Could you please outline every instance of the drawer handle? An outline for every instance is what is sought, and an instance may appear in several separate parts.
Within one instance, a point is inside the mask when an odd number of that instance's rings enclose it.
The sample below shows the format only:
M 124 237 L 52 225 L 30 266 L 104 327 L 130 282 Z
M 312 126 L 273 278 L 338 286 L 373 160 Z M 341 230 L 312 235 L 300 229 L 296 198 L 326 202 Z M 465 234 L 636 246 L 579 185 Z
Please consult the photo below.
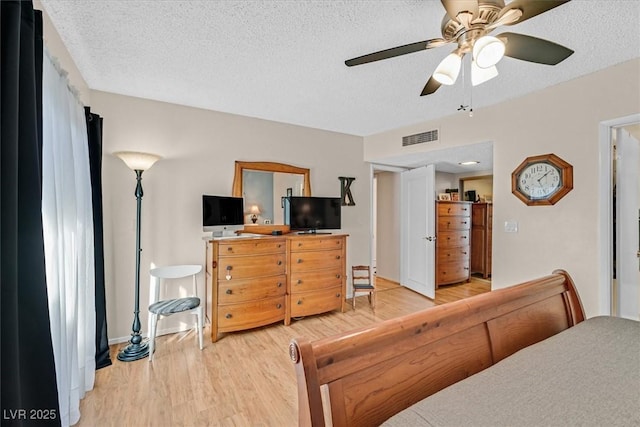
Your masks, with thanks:
M 282 283 L 280 282 L 278 282 L 277 286 L 278 288 L 282 287 Z
M 451 212 L 451 208 L 448 208 L 447 211 L 449 214 Z
M 228 251 L 232 251 L 234 249 L 232 247 L 228 247 L 227 249 Z
M 231 280 L 232 278 L 231 274 L 230 273 L 232 269 L 232 266 L 228 266 L 226 267 L 227 273 L 225 277 L 227 281 Z
M 463 221 L 462 223 L 461 221 L 461 224 L 466 225 L 467 223 L 467 221 Z
M 341 278 L 341 275 L 340 274 L 336 274 L 336 278 L 339 279 Z
M 464 270 L 469 270 L 469 268 L 468 267 L 464 267 Z
M 231 319 L 232 318 L 232 314 L 231 313 L 227 313 L 225 317 L 228 319 Z
M 282 261 L 280 260 L 278 260 L 277 265 L 281 265 L 282 263 Z
M 467 236 L 464 235 L 460 237 L 463 239 L 467 239 Z
M 336 297 L 340 297 L 341 295 L 341 293 L 336 293 Z
M 226 292 L 226 294 L 230 295 L 232 294 L 232 290 L 231 289 L 227 289 Z
M 278 243 L 277 248 L 281 248 L 281 244 L 279 244 Z
M 336 259 L 340 259 L 341 257 L 342 256 L 338 255 L 337 254 Z
M 447 240 L 450 240 L 452 238 L 448 237 L 447 236 Z
M 302 284 L 302 280 L 300 279 L 298 279 L 297 282 L 297 284 Z
M 278 303 L 276 306 L 277 309 L 281 309 L 282 308 L 282 304 Z
M 462 254 L 465 255 L 468 253 L 465 251 L 463 251 Z
M 302 300 L 298 300 L 297 303 L 297 305 L 301 305 L 302 304 Z
M 301 247 L 302 245 L 302 243 L 298 243 L 298 247 Z
M 304 261 L 301 259 L 297 259 L 297 263 L 301 263 Z

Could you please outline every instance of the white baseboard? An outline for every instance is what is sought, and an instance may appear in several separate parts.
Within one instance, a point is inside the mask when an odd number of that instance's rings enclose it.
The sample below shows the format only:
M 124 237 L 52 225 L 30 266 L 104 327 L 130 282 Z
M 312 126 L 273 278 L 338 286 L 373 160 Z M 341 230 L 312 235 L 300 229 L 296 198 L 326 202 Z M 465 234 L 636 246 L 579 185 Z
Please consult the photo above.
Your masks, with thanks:
M 158 337 L 164 335 L 182 332 L 190 330 L 194 328 L 193 326 L 187 327 L 182 327 L 178 326 L 178 327 L 169 328 L 165 329 L 158 329 L 156 336 Z M 131 337 L 129 334 L 128 336 L 124 337 L 111 338 L 108 340 L 110 345 L 125 343 L 129 341 Z M 144 338 L 148 338 L 148 333 L 140 333 Z

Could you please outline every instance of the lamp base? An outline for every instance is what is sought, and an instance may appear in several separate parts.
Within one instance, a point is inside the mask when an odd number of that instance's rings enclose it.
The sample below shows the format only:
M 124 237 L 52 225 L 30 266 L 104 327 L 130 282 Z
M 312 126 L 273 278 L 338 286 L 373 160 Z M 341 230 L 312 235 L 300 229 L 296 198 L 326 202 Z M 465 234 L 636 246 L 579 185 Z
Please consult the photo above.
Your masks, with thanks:
M 147 357 L 149 354 L 149 350 L 148 343 L 146 341 L 136 344 L 130 342 L 127 346 L 120 350 L 117 356 L 117 359 L 124 362 L 129 362 L 141 359 Z

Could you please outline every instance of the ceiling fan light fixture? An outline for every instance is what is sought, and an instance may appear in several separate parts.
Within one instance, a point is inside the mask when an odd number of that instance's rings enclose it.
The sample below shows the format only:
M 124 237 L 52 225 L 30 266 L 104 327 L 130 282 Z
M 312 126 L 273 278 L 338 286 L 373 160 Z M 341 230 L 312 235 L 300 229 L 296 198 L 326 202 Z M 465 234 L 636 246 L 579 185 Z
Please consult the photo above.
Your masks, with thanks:
M 453 85 L 457 79 L 459 73 L 461 68 L 461 57 L 455 53 L 451 53 L 440 62 L 433 75 L 433 78 L 440 83 L 444 85 Z
M 487 68 L 481 68 L 477 65 L 475 60 L 472 60 L 471 71 L 471 78 L 472 86 L 477 86 L 494 78 L 498 76 L 498 71 L 496 66 L 492 66 Z
M 478 67 L 483 68 L 488 68 L 497 64 L 504 55 L 505 51 L 505 45 L 501 40 L 493 36 L 483 36 L 474 43 L 473 50 L 473 57 Z

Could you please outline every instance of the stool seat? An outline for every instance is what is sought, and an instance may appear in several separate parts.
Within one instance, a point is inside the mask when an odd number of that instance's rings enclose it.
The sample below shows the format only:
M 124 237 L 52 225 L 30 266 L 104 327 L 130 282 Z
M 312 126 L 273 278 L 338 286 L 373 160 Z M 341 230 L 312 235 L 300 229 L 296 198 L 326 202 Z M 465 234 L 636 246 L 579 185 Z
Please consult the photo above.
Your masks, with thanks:
M 185 298 L 174 299 L 159 301 L 154 303 L 149 306 L 149 311 L 155 314 L 162 315 L 168 315 L 182 312 L 190 310 L 199 306 L 200 304 L 200 298 L 196 297 L 187 297 Z

